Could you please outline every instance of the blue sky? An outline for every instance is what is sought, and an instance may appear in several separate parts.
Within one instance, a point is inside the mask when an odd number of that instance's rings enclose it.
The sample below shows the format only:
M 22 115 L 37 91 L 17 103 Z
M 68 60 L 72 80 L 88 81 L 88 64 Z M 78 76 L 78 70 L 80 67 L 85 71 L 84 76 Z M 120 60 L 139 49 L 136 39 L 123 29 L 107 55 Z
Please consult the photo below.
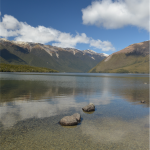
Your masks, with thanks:
M 62 47 L 73 47 L 81 50 L 90 49 L 100 53 L 105 53 L 110 55 L 112 53 L 120 50 L 130 45 L 130 44 L 137 43 L 149 40 L 149 0 L 120 0 L 116 1 L 108 0 L 65 0 L 43 0 L 45 1 L 37 0 L 28 0 L 24 1 L 16 0 L 1 0 L 1 12 L 0 35 L 1 38 L 7 38 L 8 40 L 12 40 L 34 42 L 52 45 Z

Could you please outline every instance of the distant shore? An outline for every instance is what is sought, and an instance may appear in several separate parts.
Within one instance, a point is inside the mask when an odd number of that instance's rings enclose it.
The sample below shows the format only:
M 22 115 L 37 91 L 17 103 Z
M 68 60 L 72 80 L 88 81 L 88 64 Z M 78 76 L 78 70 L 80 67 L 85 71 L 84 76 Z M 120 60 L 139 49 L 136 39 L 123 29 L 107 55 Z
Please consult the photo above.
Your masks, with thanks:
M 59 71 L 52 69 L 40 67 L 35 67 L 27 65 L 19 65 L 5 64 L 1 63 L 3 64 L 0 64 L 0 72 L 52 72 L 56 73 L 59 72 Z

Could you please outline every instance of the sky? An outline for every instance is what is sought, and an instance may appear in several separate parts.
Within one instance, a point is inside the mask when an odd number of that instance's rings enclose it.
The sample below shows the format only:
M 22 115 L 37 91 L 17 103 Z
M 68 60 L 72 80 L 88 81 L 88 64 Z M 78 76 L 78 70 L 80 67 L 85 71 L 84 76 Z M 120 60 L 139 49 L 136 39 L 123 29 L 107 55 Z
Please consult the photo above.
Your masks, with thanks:
M 68 47 L 75 48 L 81 50 L 91 49 L 99 53 L 105 53 L 109 55 L 126 47 L 132 44 L 141 42 L 149 40 L 149 0 L 42 0 L 27 0 L 23 1 L 19 0 L 0 0 L 0 15 L 1 19 L 0 26 L 0 38 L 5 38 L 9 40 L 32 42 L 61 47 L 65 48 Z

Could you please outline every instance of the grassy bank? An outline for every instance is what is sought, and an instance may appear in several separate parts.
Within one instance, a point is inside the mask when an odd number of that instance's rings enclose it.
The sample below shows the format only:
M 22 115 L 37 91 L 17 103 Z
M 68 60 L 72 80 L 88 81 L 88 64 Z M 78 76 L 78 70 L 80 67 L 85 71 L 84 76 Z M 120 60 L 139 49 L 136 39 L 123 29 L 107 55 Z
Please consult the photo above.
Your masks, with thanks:
M 127 56 L 126 54 L 114 54 L 111 58 L 110 60 L 106 61 L 104 60 L 98 64 L 88 72 L 92 73 L 149 73 L 149 55 L 145 56 L 139 55 L 138 56 L 134 55 Z

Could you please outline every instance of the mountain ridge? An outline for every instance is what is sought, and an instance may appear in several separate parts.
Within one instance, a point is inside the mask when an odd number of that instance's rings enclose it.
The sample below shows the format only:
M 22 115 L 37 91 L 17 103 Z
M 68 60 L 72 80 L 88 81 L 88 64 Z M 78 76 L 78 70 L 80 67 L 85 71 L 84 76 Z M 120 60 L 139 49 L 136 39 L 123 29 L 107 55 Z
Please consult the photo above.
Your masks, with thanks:
M 69 52 L 72 52 L 74 55 L 78 52 L 80 52 L 84 54 L 85 56 L 85 54 L 89 54 L 93 55 L 94 54 L 102 56 L 109 56 L 108 54 L 102 53 L 98 53 L 94 51 L 89 49 L 85 50 L 81 50 L 73 48 L 63 48 L 49 45 L 45 45 L 40 43 L 29 42 L 17 41 L 10 41 L 4 38 L 1 38 L 0 41 L 2 44 L 2 41 L 7 42 L 11 42 L 13 44 L 17 44 L 15 45 L 19 46 L 23 48 L 26 48 L 31 51 L 33 47 L 34 48 L 38 46 L 38 48 L 44 49 L 47 53 L 51 55 L 55 52 L 56 54 L 58 51 L 59 50 L 65 50 Z M 48 51 L 49 49 L 49 53 Z
M 24 65 L 22 64 L 38 67 L 44 67 L 52 69 L 57 70 L 60 72 L 86 72 L 97 64 L 105 58 L 106 58 L 106 55 L 102 53 L 97 53 L 91 50 L 80 50 L 73 48 L 62 48 L 54 46 L 41 44 L 39 43 L 28 42 L 16 41 L 10 41 L 6 39 L 2 38 L 4 39 L 0 39 L 0 54 L 1 63 L 20 64 Z

